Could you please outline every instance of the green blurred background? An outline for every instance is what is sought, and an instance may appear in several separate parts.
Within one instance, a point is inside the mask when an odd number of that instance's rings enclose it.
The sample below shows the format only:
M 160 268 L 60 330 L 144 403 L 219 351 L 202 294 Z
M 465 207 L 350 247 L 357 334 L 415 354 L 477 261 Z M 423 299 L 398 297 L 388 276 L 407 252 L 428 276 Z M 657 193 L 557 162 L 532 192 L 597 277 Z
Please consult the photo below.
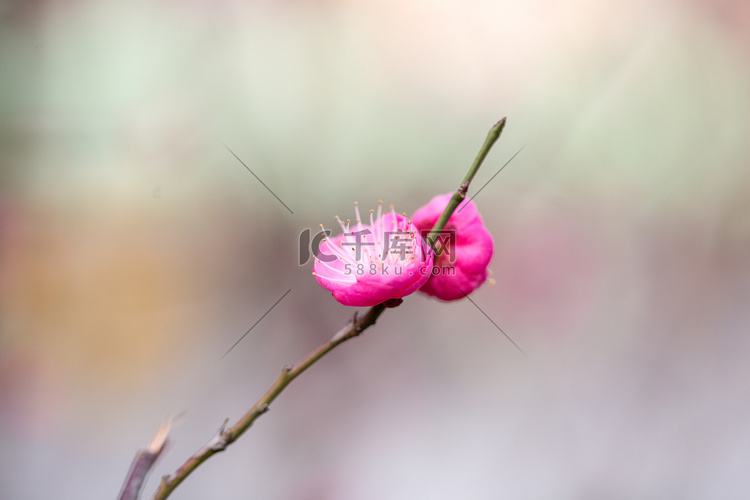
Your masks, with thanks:
M 509 123 L 469 192 L 475 194 L 513 154 L 526 147 L 475 199 L 497 245 L 491 266 L 496 284 L 477 290 L 471 298 L 528 353 L 528 360 L 468 301 L 445 304 L 415 294 L 363 336 L 340 348 L 294 383 L 239 442 L 204 465 L 177 490 L 172 498 L 377 499 L 744 498 L 750 488 L 750 336 L 750 148 L 750 5 L 743 0 L 519 2 L 458 0 L 112 1 L 36 1 L 0 1 L 0 499 L 115 498 L 131 460 L 165 418 L 181 413 L 169 446 L 146 485 L 144 499 L 229 417 L 233 421 L 256 401 L 284 365 L 296 361 L 342 326 L 354 311 L 336 303 L 297 262 L 299 232 L 353 214 L 352 201 L 373 208 L 379 198 L 410 214 L 434 195 L 455 189 L 493 122 L 506 115 Z M 225 359 L 222 354 L 290 288 L 290 293 Z M 230 147 L 291 209 L 289 213 L 222 145 Z

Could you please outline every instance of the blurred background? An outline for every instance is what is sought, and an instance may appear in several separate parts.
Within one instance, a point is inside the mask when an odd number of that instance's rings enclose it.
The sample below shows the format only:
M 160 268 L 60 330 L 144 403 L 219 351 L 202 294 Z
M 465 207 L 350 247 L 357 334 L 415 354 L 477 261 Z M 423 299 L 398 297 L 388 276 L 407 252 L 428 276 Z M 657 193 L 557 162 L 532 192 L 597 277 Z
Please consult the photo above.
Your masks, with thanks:
M 527 353 L 527 359 L 467 300 L 446 304 L 416 294 L 386 314 L 364 336 L 341 346 L 291 385 L 240 441 L 202 466 L 177 489 L 172 498 L 373 499 L 746 498 L 750 460 L 750 149 L 750 4 L 742 0 L 514 2 L 481 0 L 51 1 L 0 1 L 0 499 L 115 498 L 136 450 L 144 446 L 164 419 L 180 414 L 170 444 L 148 480 L 143 498 L 213 434 L 224 419 L 237 420 L 275 379 L 282 365 L 295 362 L 345 324 L 354 310 L 338 305 L 298 261 L 299 233 L 353 215 L 353 201 L 374 208 L 379 198 L 410 214 L 434 195 L 455 189 L 493 122 L 507 115 L 509 123 L 469 191 L 474 195 L 517 151 L 524 149 L 475 199 L 497 246 L 491 267 L 497 284 L 477 289 L 471 299 Z M 287 290 L 292 290 L 225 358 L 221 357 Z M 230 147 L 287 206 L 282 205 L 223 146 Z

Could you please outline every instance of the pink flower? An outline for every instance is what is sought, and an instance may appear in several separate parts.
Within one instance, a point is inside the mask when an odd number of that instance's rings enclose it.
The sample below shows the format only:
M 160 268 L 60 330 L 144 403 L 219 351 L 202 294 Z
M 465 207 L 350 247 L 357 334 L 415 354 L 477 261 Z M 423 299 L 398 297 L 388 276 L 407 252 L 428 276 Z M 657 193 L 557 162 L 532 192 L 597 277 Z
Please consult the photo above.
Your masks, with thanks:
M 370 225 L 362 224 L 357 204 L 355 203 L 356 222 L 352 229 L 348 220 L 346 226 L 336 217 L 344 234 L 331 238 L 325 238 L 321 243 L 313 267 L 313 274 L 320 285 L 329 290 L 337 301 L 348 306 L 371 306 L 409 295 L 419 289 L 429 278 L 433 265 L 433 254 L 411 222 L 405 215 L 396 214 L 391 206 L 391 212 L 382 215 L 382 201 L 378 209 L 377 218 L 373 221 L 374 210 L 370 210 Z
M 488 271 L 487 267 L 492 257 L 494 248 L 492 237 L 485 227 L 474 203 L 470 199 L 461 203 L 450 218 L 443 232 L 438 237 L 438 254 L 435 258 L 435 267 L 430 278 L 420 291 L 446 301 L 461 299 L 476 289 L 487 279 Z M 413 214 L 412 221 L 425 238 L 444 210 L 454 193 L 449 193 L 436 196 Z

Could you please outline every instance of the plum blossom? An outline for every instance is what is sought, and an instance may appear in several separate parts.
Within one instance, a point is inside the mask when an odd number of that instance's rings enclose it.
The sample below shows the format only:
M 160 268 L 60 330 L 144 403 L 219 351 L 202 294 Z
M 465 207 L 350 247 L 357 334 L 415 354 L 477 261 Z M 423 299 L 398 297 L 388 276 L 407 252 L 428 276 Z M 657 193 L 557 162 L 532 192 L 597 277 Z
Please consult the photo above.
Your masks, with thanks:
M 374 210 L 370 210 L 370 225 L 362 223 L 357 203 L 355 203 L 355 224 L 348 220 L 346 225 L 336 216 L 343 233 L 333 238 L 326 237 L 321 243 L 313 267 L 313 274 L 320 285 L 330 291 L 335 299 L 343 305 L 360 307 L 376 305 L 392 299 L 398 299 L 413 293 L 426 283 L 433 267 L 433 252 L 426 244 L 415 226 L 405 215 L 397 214 L 391 205 L 390 213 L 383 214 L 381 201 L 374 221 Z
M 488 275 L 487 267 L 493 255 L 494 246 L 492 237 L 485 227 L 475 204 L 470 199 L 461 203 L 449 219 L 443 232 L 437 240 L 438 250 L 434 261 L 435 267 L 430 278 L 419 291 L 446 301 L 450 301 L 463 298 L 484 283 Z M 454 193 L 448 193 L 433 197 L 427 204 L 420 208 L 413 214 L 412 221 L 423 236 L 427 235 L 439 218 Z

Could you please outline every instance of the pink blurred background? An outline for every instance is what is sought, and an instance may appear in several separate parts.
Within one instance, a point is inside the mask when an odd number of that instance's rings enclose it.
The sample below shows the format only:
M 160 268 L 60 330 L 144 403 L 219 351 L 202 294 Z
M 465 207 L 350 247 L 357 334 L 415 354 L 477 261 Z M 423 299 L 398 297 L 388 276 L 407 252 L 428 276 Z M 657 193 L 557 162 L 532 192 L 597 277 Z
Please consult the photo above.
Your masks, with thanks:
M 344 324 L 354 311 L 334 302 L 297 261 L 298 233 L 351 215 L 355 199 L 366 209 L 382 200 L 409 214 L 436 194 L 455 189 L 493 122 L 507 114 L 509 123 L 469 192 L 474 195 L 522 146 L 526 147 L 475 199 L 496 241 L 492 286 L 481 287 L 471 298 L 529 354 L 525 357 L 468 301 L 445 304 L 416 295 L 384 315 L 375 327 L 331 354 L 290 386 L 245 436 L 186 480 L 172 498 L 376 499 L 509 498 L 746 498 L 750 460 L 750 149 L 750 5 L 740 0 L 558 2 L 317 0 L 112 2 L 1 2 L 0 6 L 0 499 L 115 498 L 136 449 L 144 446 L 163 420 L 183 412 L 143 494 L 150 498 L 161 475 L 172 472 L 228 418 L 234 421 L 257 400 L 285 364 L 294 363 Z M 289 288 L 291 292 L 225 359 L 220 357 Z M 289 206 L 292 215 L 226 151 L 224 142 Z

